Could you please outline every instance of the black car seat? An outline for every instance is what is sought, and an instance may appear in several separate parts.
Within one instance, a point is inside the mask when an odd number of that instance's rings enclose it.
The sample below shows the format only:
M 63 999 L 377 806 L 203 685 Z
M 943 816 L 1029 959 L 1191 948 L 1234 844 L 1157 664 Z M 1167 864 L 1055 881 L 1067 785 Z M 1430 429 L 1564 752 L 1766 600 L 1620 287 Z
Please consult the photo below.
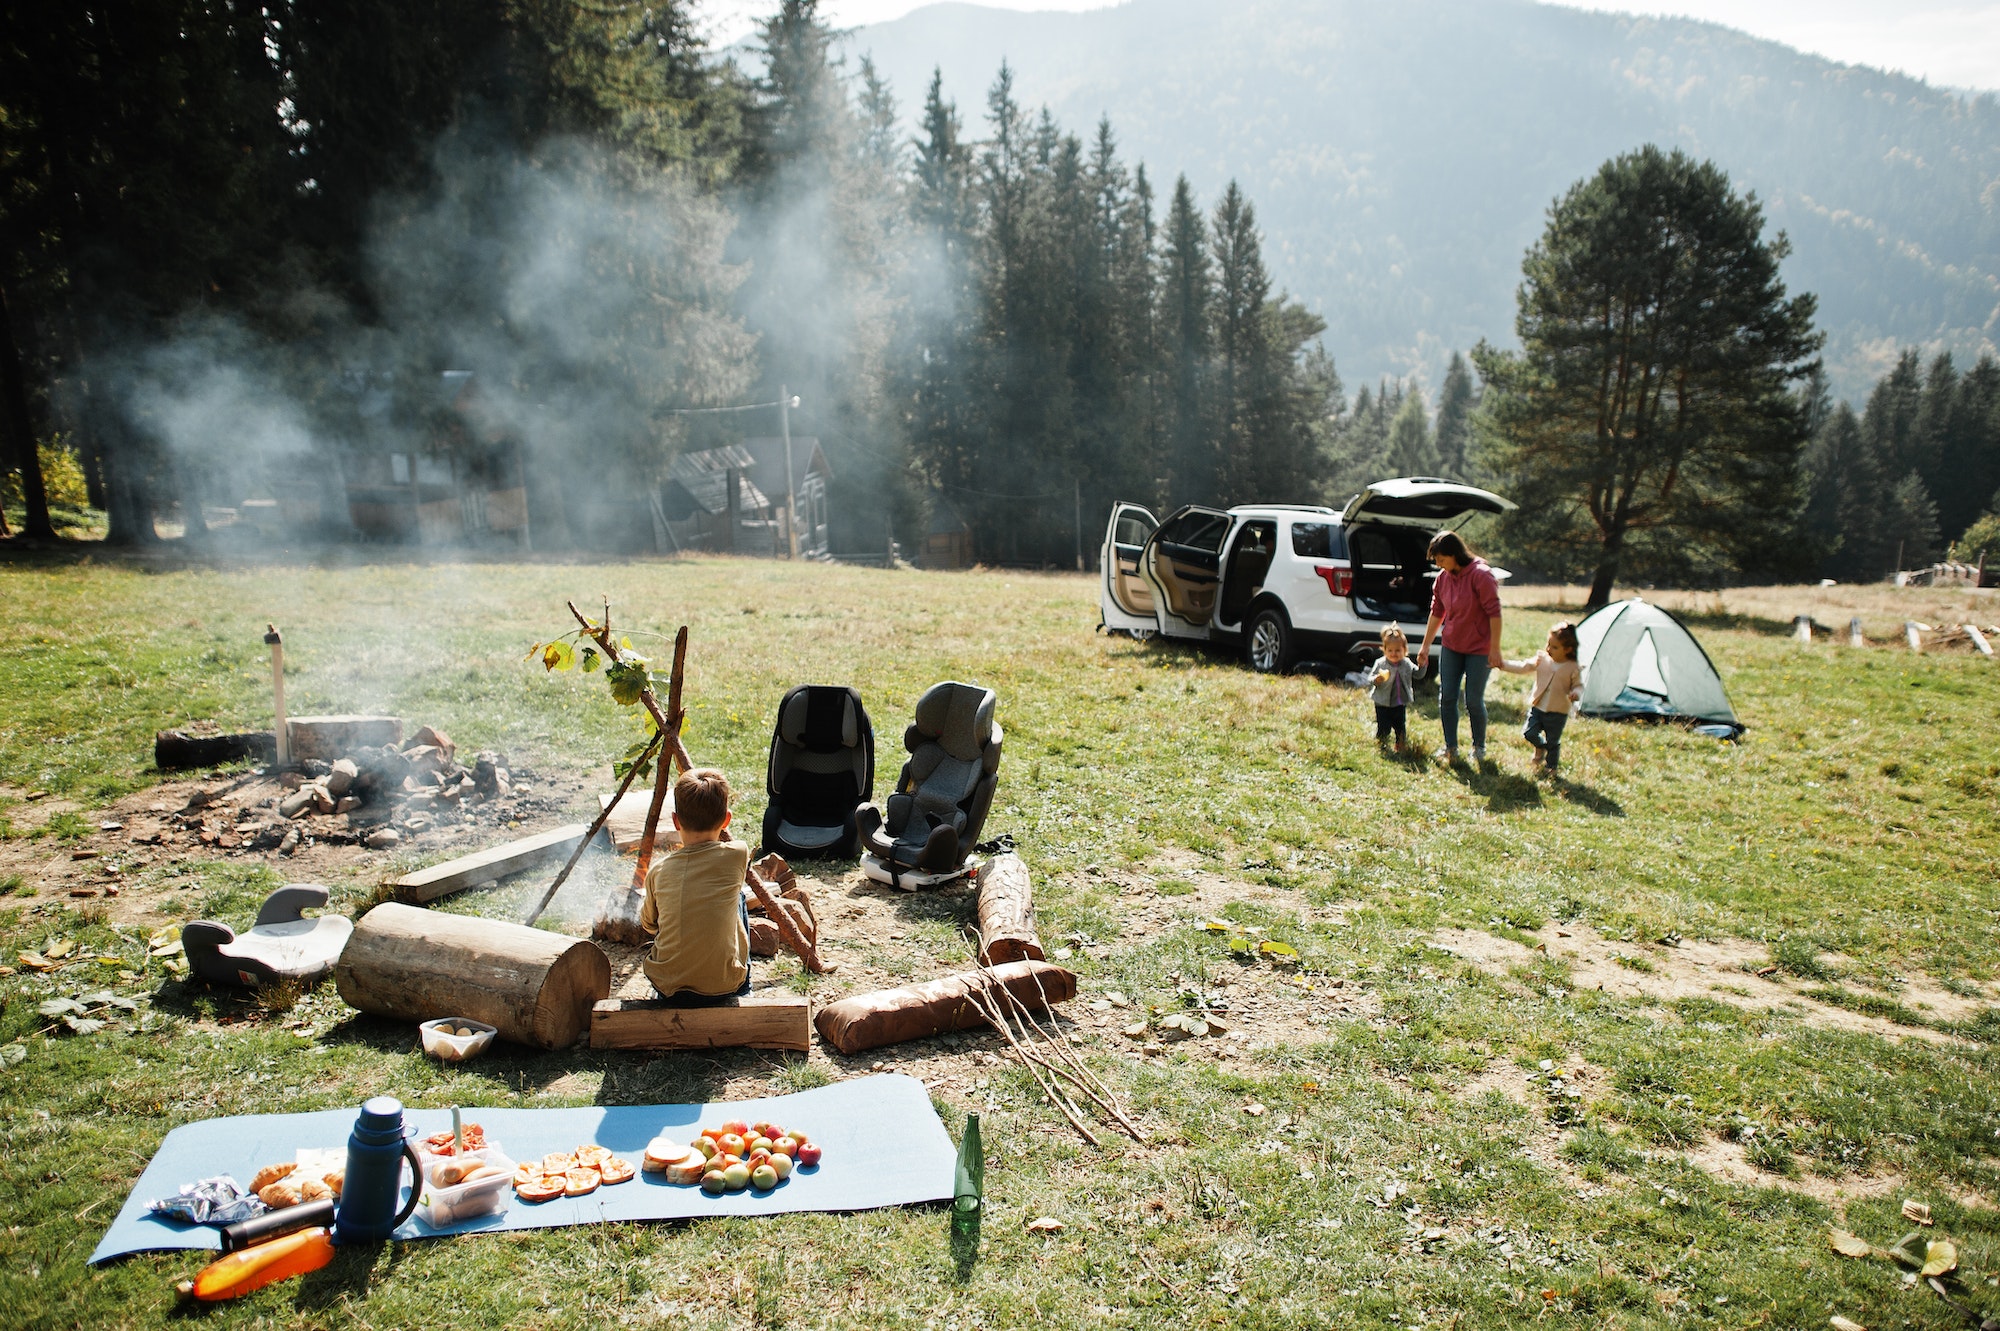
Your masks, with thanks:
M 945 874 L 966 862 L 977 842 L 993 798 L 1002 746 L 1002 729 L 994 719 L 997 697 L 991 690 L 972 684 L 944 681 L 926 690 L 915 707 L 915 722 L 905 731 L 904 744 L 910 755 L 887 802 L 886 814 L 870 805 L 859 812 L 864 847 L 891 869 Z
M 774 727 L 767 772 L 768 804 L 762 827 L 763 847 L 786 858 L 837 858 L 856 854 L 856 807 L 873 798 L 874 742 L 871 725 L 858 691 L 844 686 L 802 685 L 791 689 L 780 703 Z

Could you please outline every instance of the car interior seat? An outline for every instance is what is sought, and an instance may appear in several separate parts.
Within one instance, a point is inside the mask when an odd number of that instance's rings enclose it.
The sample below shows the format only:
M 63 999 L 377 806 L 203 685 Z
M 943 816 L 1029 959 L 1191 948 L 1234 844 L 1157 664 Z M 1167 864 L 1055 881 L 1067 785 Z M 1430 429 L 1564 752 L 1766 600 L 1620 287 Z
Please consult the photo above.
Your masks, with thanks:
M 843 857 L 857 853 L 857 807 L 873 799 L 874 739 L 870 722 L 857 690 L 843 686 L 801 685 L 790 690 L 780 703 L 773 731 L 767 771 L 768 804 L 761 829 L 764 848 L 788 859 Z
M 184 952 L 192 972 L 212 983 L 254 988 L 286 981 L 313 983 L 331 971 L 352 933 L 352 921 L 340 916 L 302 917 L 305 909 L 326 907 L 330 891 L 318 884 L 289 884 L 274 891 L 263 903 L 252 928 L 240 936 L 228 925 L 206 920 L 191 921 L 181 931 Z
M 917 702 L 914 723 L 905 731 L 904 744 L 910 754 L 883 811 L 869 805 L 858 812 L 864 847 L 893 873 L 949 874 L 964 865 L 977 842 L 995 792 L 1003 735 L 994 715 L 998 699 L 993 691 L 971 683 L 941 682 L 928 689 Z

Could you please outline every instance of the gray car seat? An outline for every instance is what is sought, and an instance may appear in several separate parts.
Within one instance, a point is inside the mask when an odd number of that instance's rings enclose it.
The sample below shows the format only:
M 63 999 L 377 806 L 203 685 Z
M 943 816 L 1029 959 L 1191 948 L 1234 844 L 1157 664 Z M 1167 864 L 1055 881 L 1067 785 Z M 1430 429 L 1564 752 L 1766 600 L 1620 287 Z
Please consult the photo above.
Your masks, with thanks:
M 774 727 L 767 772 L 768 805 L 762 824 L 763 847 L 788 859 L 841 857 L 856 854 L 857 807 L 873 798 L 874 736 L 859 694 L 849 687 L 802 685 L 791 689 L 781 702 Z
M 883 812 L 870 805 L 858 812 L 864 847 L 893 870 L 946 873 L 965 863 L 977 842 L 995 792 L 1003 732 L 993 717 L 998 698 L 991 690 L 967 683 L 943 682 L 929 688 L 917 702 L 914 724 L 906 730 L 904 742 L 910 754 Z
M 340 916 L 302 917 L 303 909 L 325 907 L 329 898 L 328 888 L 314 884 L 290 884 L 276 890 L 263 902 L 253 927 L 240 936 L 226 924 L 199 919 L 184 926 L 181 935 L 186 957 L 192 972 L 211 983 L 255 987 L 291 980 L 307 983 L 317 981 L 331 970 L 352 933 L 352 921 Z

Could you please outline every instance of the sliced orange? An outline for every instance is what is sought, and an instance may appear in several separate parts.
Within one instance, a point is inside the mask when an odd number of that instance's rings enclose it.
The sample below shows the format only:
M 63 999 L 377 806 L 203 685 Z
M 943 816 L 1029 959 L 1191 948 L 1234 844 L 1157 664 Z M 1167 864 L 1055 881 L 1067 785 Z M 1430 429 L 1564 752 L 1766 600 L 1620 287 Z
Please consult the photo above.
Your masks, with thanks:
M 598 1168 L 602 1181 L 605 1185 L 613 1185 L 629 1181 L 634 1175 L 634 1169 L 628 1161 L 616 1156 L 607 1156 Z

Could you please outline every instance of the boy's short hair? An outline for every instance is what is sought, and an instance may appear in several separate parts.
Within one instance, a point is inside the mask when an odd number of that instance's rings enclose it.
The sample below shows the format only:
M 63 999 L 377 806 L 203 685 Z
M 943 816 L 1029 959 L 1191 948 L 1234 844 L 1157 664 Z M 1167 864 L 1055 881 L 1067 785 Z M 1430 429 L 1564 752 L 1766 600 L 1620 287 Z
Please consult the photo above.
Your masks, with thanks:
M 684 772 L 676 782 L 673 791 L 675 811 L 683 828 L 691 832 L 702 833 L 713 831 L 721 826 L 729 810 L 732 793 L 725 775 L 716 768 L 701 768 Z
M 1407 647 L 1407 636 L 1404 630 L 1394 624 L 1386 625 L 1381 631 L 1380 638 L 1385 646 L 1392 641 L 1400 641 Z
M 1579 653 L 1580 646 L 1575 623 L 1563 620 L 1552 627 L 1551 634 L 1557 638 L 1569 652 L 1573 658 Z

